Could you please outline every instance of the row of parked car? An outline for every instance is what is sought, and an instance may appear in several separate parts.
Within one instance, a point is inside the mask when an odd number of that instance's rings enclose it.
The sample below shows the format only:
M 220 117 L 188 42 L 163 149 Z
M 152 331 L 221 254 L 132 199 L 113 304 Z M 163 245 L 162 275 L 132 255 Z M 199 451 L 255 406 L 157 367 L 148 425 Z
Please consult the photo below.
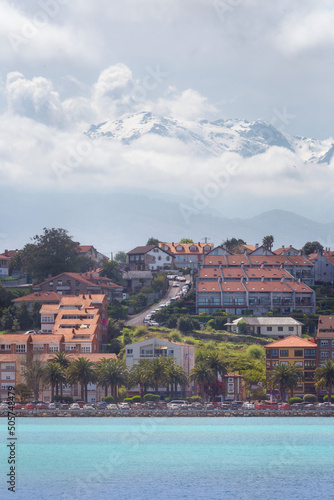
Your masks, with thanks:
M 148 326 L 159 326 L 159 323 L 154 319 L 156 312 L 167 307 L 182 297 L 187 294 L 191 286 L 191 282 L 186 280 L 183 276 L 184 284 L 180 290 L 175 296 L 171 298 L 165 303 L 160 304 L 157 308 L 152 310 L 145 316 L 144 321 L 145 324 L 148 324 Z M 180 286 L 178 282 L 174 282 L 172 286 L 180 287 L 178 286 Z M 181 281 L 181 277 L 179 277 L 179 281 Z

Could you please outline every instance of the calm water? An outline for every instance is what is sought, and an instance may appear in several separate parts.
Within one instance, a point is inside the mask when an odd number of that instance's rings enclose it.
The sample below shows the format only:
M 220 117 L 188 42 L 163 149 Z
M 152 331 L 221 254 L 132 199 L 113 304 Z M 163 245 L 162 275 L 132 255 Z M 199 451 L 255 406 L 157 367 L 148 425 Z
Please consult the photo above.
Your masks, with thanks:
M 17 485 L 15 494 L 7 491 L 6 475 L 8 471 L 6 442 L 7 436 L 5 419 L 0 419 L 0 500 L 9 498 L 17 500 L 48 499 L 68 500 L 72 499 L 159 500 L 183 499 L 234 500 L 291 499 L 310 500 L 332 498 L 334 485 L 334 418 L 258 418 L 157 418 L 153 419 L 137 418 L 25 418 L 17 419 Z

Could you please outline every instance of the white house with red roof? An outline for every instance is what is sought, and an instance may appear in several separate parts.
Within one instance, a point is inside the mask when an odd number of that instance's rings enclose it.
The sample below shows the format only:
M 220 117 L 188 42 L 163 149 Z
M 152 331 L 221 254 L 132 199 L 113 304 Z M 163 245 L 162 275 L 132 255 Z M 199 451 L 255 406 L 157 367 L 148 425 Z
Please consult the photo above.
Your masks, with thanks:
M 199 264 L 203 261 L 203 255 L 208 252 L 212 250 L 214 246 L 213 243 L 173 243 L 160 242 L 159 247 L 174 256 L 174 262 L 177 267 L 190 268 L 197 268 Z
M 164 269 L 172 269 L 173 267 L 174 257 L 172 253 L 156 245 L 148 245 L 146 246 L 139 246 L 128 252 L 127 251 L 128 260 L 127 267 L 129 267 L 131 271 L 158 271 Z

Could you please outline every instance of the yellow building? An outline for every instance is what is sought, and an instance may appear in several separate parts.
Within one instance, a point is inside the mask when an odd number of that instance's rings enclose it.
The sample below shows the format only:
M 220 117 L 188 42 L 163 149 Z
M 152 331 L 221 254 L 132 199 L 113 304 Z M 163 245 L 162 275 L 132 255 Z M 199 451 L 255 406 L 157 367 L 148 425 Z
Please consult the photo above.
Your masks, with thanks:
M 316 366 L 316 358 L 317 346 L 313 340 L 314 339 L 308 340 L 295 336 L 291 336 L 266 345 L 266 362 L 267 380 L 275 367 L 282 365 L 292 365 L 301 370 L 303 374 L 304 380 L 299 382 L 294 391 L 294 396 L 302 397 L 306 394 L 314 394 L 316 393 L 314 385 L 314 374 Z

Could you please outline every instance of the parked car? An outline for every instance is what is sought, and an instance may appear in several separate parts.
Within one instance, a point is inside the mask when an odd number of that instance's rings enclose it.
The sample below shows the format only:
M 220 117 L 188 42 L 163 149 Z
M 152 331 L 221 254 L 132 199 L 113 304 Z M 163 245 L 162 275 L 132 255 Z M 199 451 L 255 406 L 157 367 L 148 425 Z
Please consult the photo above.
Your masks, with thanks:
M 304 408 L 309 410 L 312 409 L 316 409 L 316 405 L 309 403 L 310 404 L 306 404 L 304 407 Z
M 79 404 L 77 403 L 72 403 L 69 408 L 71 410 L 79 410 L 81 409 Z
M 107 404 L 103 402 L 99 402 L 95 404 L 95 408 L 99 410 L 103 410 L 106 409 L 107 405 Z
M 148 323 L 149 326 L 159 326 L 159 323 L 153 320 L 150 320 Z
M 60 409 L 64 410 L 69 409 L 69 407 L 70 405 L 65 403 L 61 403 L 59 407 Z
M 334 404 L 332 403 L 326 402 L 322 402 L 324 403 L 319 403 L 318 408 L 323 409 L 332 409 L 334 408 Z
M 14 404 L 14 408 L 15 410 L 19 410 L 23 407 L 22 406 L 21 404 L 17 402 L 17 403 Z
M 205 406 L 205 410 L 214 410 L 215 408 L 213 404 L 211 403 L 207 403 Z
M 139 402 L 135 402 L 137 403 L 133 403 L 132 406 L 133 409 L 140 409 L 142 408 L 142 404 Z
M 35 401 L 30 402 L 35 406 L 40 403 L 45 404 L 47 404 L 43 401 L 39 400 L 35 400 Z
M 0 410 L 8 410 L 8 403 L 7 403 L 4 402 L 0 404 Z
M 49 406 L 45 403 L 38 403 L 37 405 L 36 403 L 36 408 L 39 409 L 47 409 L 48 407 Z
M 254 408 L 257 409 L 267 409 L 266 405 L 263 403 L 258 403 L 256 404 L 255 404 Z
M 106 409 L 109 410 L 118 410 L 118 408 L 117 404 L 111 403 L 107 405 Z
M 230 405 L 227 403 L 223 403 L 219 406 L 217 407 L 223 410 L 227 410 L 231 409 Z
M 48 405 L 48 409 L 53 410 L 57 409 L 56 405 L 55 403 L 51 403 Z
M 278 409 L 278 403 L 276 402 L 270 402 L 268 401 L 264 403 L 267 409 L 276 410 Z
M 202 404 L 198 402 L 194 402 L 196 403 L 193 403 L 190 405 L 191 409 L 196 410 L 202 410 L 203 408 Z
M 36 407 L 31 403 L 27 403 L 24 407 L 24 409 L 33 409 Z
M 90 404 L 85 404 L 83 407 L 84 410 L 94 410 L 94 407 Z
M 249 403 L 244 403 L 242 407 L 244 409 L 255 409 L 255 407 L 254 403 L 253 403 L 247 402 Z
M 171 286 L 175 287 L 179 287 L 179 284 L 177 282 L 173 282 L 173 285 Z
M 279 409 L 284 410 L 291 410 L 292 407 L 291 406 L 289 403 L 281 403 L 283 404 L 279 405 Z
M 80 408 L 84 408 L 82 407 L 87 403 L 84 401 L 76 401 L 74 402 L 80 406 Z
M 119 409 L 124 410 L 130 410 L 130 405 L 128 403 L 124 402 L 118 404 L 119 408 Z

